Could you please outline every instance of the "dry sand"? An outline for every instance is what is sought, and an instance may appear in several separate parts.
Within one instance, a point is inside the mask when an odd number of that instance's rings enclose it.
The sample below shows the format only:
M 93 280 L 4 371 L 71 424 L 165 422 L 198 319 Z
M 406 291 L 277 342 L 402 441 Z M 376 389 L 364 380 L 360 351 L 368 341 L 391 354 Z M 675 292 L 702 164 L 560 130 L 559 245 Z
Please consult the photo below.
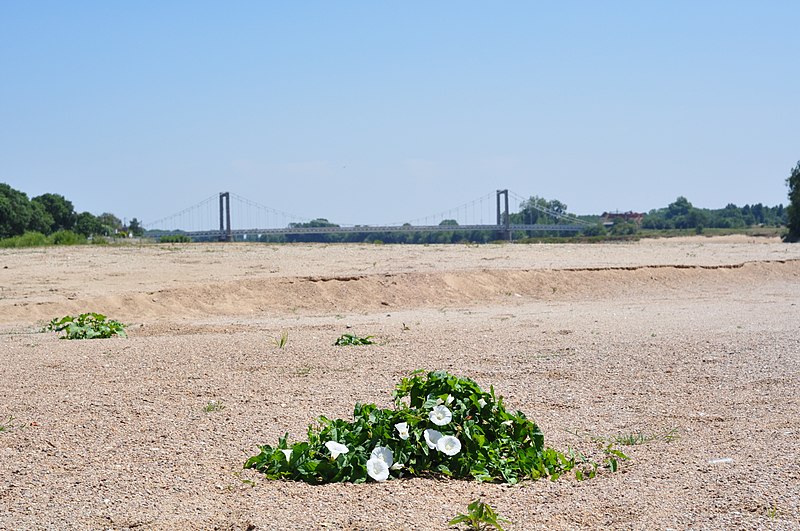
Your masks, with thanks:
M 542 245 L 418 246 L 202 244 L 0 250 L 0 474 L 0 529 L 447 529 L 447 521 L 479 495 L 513 523 L 507 529 L 800 529 L 800 247 L 769 239 L 697 237 L 610 245 Z M 622 448 L 630 457 L 619 472 L 580 483 L 571 477 L 512 486 L 426 479 L 321 486 L 267 481 L 241 465 L 263 443 L 273 444 L 285 431 L 297 440 L 317 415 L 348 418 L 356 401 L 389 406 L 394 382 L 416 368 L 445 369 L 494 387 L 511 408 L 521 409 L 540 424 L 548 445 L 596 453 L 599 440 L 640 432 L 653 440 Z M 92 310 L 129 323 L 129 339 L 66 341 L 38 330 L 52 317 Z M 331 344 L 344 332 L 376 336 L 378 346 L 341 348 Z M 290 335 L 283 351 L 272 342 L 286 329 Z M 221 411 L 203 411 L 212 400 L 225 404 Z

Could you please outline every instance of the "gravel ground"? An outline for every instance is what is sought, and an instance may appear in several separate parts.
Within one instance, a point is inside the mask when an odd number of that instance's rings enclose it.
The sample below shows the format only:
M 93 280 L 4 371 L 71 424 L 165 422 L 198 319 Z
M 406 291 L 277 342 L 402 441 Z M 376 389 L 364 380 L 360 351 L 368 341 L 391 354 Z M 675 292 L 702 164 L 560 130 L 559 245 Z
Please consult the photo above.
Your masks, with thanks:
M 647 241 L 619 245 L 343 246 L 191 245 L 56 248 L 0 251 L 0 529 L 441 529 L 474 498 L 481 497 L 512 522 L 507 529 L 799 529 L 800 520 L 800 246 L 738 237 Z M 580 483 L 568 477 L 513 486 L 435 479 L 395 480 L 380 484 L 314 486 L 266 480 L 241 466 L 264 443 L 274 444 L 285 431 L 297 441 L 317 415 L 348 418 L 356 401 L 389 406 L 394 384 L 417 368 L 449 370 L 495 388 L 511 409 L 519 409 L 538 422 L 549 446 L 593 453 L 613 438 L 641 435 L 641 444 L 619 447 L 631 457 L 619 470 Z M 90 309 L 130 323 L 128 340 L 63 341 L 38 331 L 48 318 Z M 376 336 L 377 346 L 333 347 L 333 340 L 344 332 Z M 284 350 L 273 343 L 284 329 L 290 334 Z M 225 407 L 205 412 L 212 401 Z

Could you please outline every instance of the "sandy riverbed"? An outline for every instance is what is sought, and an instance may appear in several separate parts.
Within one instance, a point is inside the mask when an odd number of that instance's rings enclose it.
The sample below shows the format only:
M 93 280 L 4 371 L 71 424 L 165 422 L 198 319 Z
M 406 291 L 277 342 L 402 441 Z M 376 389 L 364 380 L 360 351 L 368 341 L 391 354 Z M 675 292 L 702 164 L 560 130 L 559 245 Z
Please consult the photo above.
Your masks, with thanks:
M 800 247 L 771 239 L 697 237 L 608 245 L 539 245 L 427 246 L 222 244 L 97 246 L 0 251 L 0 427 L 0 529 L 447 529 L 447 521 L 479 495 L 512 521 L 509 530 L 593 528 L 646 529 L 798 529 L 800 519 Z M 646 443 L 622 448 L 631 458 L 619 472 L 581 483 L 569 478 L 513 486 L 424 479 L 392 481 L 382 484 L 312 486 L 268 481 L 240 467 L 261 443 L 273 443 L 286 431 L 298 440 L 315 416 L 348 417 L 356 400 L 388 406 L 395 381 L 417 368 L 446 369 L 495 388 L 513 409 L 521 409 L 538 422 L 550 446 L 594 451 L 599 439 L 639 432 L 654 438 Z M 38 331 L 50 318 L 91 309 L 129 323 L 129 339 L 64 341 Z M 332 341 L 344 332 L 376 336 L 378 346 L 335 348 Z M 283 351 L 272 342 L 285 329 L 290 335 Z M 226 405 L 221 411 L 203 411 L 212 399 Z

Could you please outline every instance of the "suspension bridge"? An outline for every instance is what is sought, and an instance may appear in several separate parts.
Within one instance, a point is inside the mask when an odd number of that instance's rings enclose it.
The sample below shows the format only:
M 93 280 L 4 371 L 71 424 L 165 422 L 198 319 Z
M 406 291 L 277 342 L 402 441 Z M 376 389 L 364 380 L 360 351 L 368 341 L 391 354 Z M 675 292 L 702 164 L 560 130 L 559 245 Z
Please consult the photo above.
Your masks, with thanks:
M 506 189 L 492 192 L 474 200 L 438 213 L 404 222 L 381 225 L 335 225 L 324 220 L 304 218 L 256 202 L 231 192 L 222 192 L 171 215 L 143 225 L 148 232 L 160 235 L 185 235 L 193 239 L 228 241 L 258 239 L 263 236 L 273 236 L 347 233 L 450 232 L 492 231 L 501 233 L 503 239 L 511 239 L 514 232 L 531 232 L 535 231 L 576 233 L 586 228 L 587 222 L 565 212 L 555 211 L 533 204 L 521 196 Z M 536 211 L 555 223 L 543 224 L 525 218 L 525 214 L 512 215 L 509 209 L 510 201 L 520 210 L 523 202 L 530 217 L 531 209 Z

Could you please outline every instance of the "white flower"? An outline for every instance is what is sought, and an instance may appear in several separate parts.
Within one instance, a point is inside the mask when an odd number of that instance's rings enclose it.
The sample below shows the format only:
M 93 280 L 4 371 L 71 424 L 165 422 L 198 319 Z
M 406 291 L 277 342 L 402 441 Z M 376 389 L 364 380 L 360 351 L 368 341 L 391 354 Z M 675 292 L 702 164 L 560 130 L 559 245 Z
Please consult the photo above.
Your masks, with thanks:
M 437 442 L 442 436 L 441 432 L 431 429 L 426 429 L 423 433 L 426 443 L 429 448 L 433 449 L 437 447 Z
M 344 445 L 332 440 L 325 443 L 326 448 L 331 452 L 332 459 L 336 459 L 340 454 L 345 454 L 349 452 L 349 449 Z
M 376 446 L 371 453 L 371 459 L 375 458 L 380 459 L 386 463 L 387 467 L 391 467 L 393 463 L 393 453 L 391 449 L 387 447 Z
M 446 406 L 442 405 L 437 405 L 439 406 L 435 406 L 429 415 L 430 421 L 439 426 L 443 426 L 449 423 L 452 418 L 452 414 Z
M 399 434 L 400 439 L 405 440 L 409 439 L 409 434 L 408 425 L 406 422 L 403 422 L 395 424 L 395 428 L 396 428 Z
M 376 457 L 371 457 L 366 464 L 367 472 L 370 477 L 379 482 L 387 480 L 389 476 L 389 468 L 385 461 Z
M 280 450 L 282 451 L 286 458 L 287 462 L 290 461 L 292 453 L 292 450 L 290 449 L 284 449 Z
M 389 468 L 392 470 L 399 470 L 403 468 L 404 468 L 404 466 L 403 464 L 398 462 L 399 463 L 395 463 Z
M 479 404 L 480 408 L 484 408 L 487 404 L 487 403 L 484 398 L 480 398 L 478 401 L 478 406 Z
M 461 443 L 456 437 L 447 435 L 449 436 L 443 436 L 438 439 L 436 447 L 440 452 L 444 453 L 449 456 L 455 455 L 459 453 L 461 449 Z
M 436 405 L 446 404 L 449 405 L 453 402 L 454 398 L 452 395 L 448 394 L 445 401 L 441 398 L 437 398 L 436 403 Z

